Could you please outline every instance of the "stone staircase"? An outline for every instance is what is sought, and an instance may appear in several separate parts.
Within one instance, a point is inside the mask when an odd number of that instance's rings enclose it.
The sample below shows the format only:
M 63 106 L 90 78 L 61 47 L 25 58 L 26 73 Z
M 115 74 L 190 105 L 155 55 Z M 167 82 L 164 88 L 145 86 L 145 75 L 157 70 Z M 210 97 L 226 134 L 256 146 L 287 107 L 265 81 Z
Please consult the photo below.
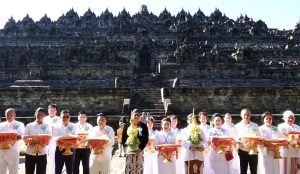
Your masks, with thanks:
M 147 88 L 151 87 L 156 88 L 160 88 L 162 86 L 162 82 L 160 78 L 159 74 L 153 73 L 143 73 L 136 75 L 138 74 L 133 75 L 132 80 L 132 84 L 133 88 L 135 86 Z
M 162 118 L 165 117 L 165 113 L 164 106 L 161 99 L 161 95 L 160 88 L 133 88 L 132 91 L 132 108 L 137 108 L 143 112 L 144 112 L 145 116 L 151 116 L 153 117 L 155 121 L 155 125 L 153 126 L 157 129 L 160 129 L 160 123 Z

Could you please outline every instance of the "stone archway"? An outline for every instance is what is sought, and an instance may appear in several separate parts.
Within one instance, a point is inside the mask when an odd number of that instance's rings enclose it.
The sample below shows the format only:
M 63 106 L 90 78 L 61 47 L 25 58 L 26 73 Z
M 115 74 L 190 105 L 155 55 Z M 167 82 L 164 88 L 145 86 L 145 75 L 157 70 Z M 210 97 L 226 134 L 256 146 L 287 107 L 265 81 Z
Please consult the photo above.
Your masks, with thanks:
M 149 48 L 148 46 L 143 46 L 139 54 L 139 61 L 138 72 L 141 73 L 149 73 L 153 72 L 153 59 L 151 55 L 151 51 L 150 53 Z

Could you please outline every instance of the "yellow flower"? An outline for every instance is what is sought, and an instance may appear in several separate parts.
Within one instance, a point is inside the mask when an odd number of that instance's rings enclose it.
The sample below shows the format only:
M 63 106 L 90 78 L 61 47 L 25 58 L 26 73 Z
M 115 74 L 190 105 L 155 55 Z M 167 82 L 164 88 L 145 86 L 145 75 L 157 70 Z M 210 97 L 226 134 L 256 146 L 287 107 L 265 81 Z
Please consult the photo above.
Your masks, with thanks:
M 200 146 L 200 144 L 202 140 L 202 138 L 200 134 L 200 128 L 198 124 L 197 123 L 196 117 L 193 113 L 192 118 L 193 121 L 191 125 L 191 130 L 190 135 L 188 140 L 190 141 L 193 146 Z
M 137 128 L 133 121 L 133 119 L 130 120 L 131 125 L 128 128 L 127 133 L 128 137 L 126 143 L 128 145 L 139 145 L 140 143 L 139 139 L 137 138 L 138 132 Z

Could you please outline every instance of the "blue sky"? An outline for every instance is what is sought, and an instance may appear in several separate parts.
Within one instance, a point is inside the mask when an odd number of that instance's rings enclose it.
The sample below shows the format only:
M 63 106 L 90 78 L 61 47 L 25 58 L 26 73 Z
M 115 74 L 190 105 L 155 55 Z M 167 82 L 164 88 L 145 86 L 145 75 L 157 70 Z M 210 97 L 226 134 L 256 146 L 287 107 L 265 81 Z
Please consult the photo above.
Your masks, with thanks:
M 2 0 L 0 3 L 0 28 L 3 28 L 4 25 L 11 16 L 17 21 L 20 20 L 28 14 L 36 21 L 46 14 L 53 20 L 57 20 L 57 18 L 68 11 L 72 8 L 81 16 L 89 8 L 98 16 L 107 8 L 116 16 L 124 7 L 132 15 L 138 12 L 142 4 L 148 5 L 148 10 L 157 15 L 165 8 L 175 16 L 182 9 L 193 14 L 200 8 L 208 17 L 217 7 L 223 13 L 234 20 L 242 14 L 246 14 L 256 20 L 260 19 L 266 22 L 269 28 L 288 29 L 294 29 L 295 25 L 300 21 L 300 0 L 222 0 Z

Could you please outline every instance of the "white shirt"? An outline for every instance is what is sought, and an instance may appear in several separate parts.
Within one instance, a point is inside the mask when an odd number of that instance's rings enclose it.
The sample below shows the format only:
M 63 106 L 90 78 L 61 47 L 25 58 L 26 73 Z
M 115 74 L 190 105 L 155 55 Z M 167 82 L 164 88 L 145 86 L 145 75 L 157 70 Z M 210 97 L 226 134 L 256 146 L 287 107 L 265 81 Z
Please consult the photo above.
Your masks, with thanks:
M 156 162 L 157 161 L 158 174 L 176 174 L 176 161 L 175 152 L 173 152 L 171 157 L 171 161 L 173 162 L 165 163 L 162 161 L 166 158 L 164 156 L 159 153 L 158 154 Z M 155 147 L 160 144 L 173 144 L 177 143 L 176 139 L 176 135 L 175 133 L 171 131 L 165 132 L 162 130 L 163 131 L 158 131 L 155 135 L 155 139 L 153 143 L 154 148 Z M 153 166 L 154 168 L 154 165 Z
M 284 157 L 295 157 L 300 158 L 300 150 L 295 148 L 294 148 L 292 144 L 291 144 L 287 147 L 289 148 L 281 148 L 281 156 Z M 283 137 L 285 136 L 284 134 L 288 131 L 300 131 L 300 126 L 296 125 L 297 124 L 292 124 L 291 126 L 286 123 L 282 123 L 278 125 L 278 130 Z
M 260 132 L 262 137 L 269 139 L 275 138 L 279 138 L 280 136 L 280 135 L 278 131 L 277 127 L 271 125 L 270 127 L 265 126 L 267 125 L 263 125 L 259 127 Z M 268 148 L 267 148 L 264 146 L 260 145 L 258 149 L 261 154 L 261 155 L 266 156 L 274 157 L 274 153 L 272 153 L 268 152 Z
M 152 129 L 153 130 L 148 130 L 149 135 L 149 139 L 150 137 L 155 138 L 155 133 L 156 135 L 157 131 Z
M 174 132 L 170 131 L 168 132 L 160 131 L 155 134 L 155 139 L 153 143 L 154 146 L 156 146 L 160 144 L 175 144 L 177 142 L 176 139 L 176 134 Z
M 176 136 L 181 133 L 181 129 L 177 128 L 173 129 L 174 128 L 171 128 L 171 132 L 173 132 Z
M 58 126 L 54 131 L 53 129 L 53 135 L 52 133 L 53 137 L 54 137 L 66 135 L 75 135 L 75 124 L 70 122 L 69 122 L 67 126 L 66 124 L 66 126 L 62 124 Z
M 93 126 L 89 123 L 85 122 L 84 124 L 80 124 L 78 121 L 75 125 L 75 130 L 76 134 L 81 133 L 87 133 L 92 130 Z
M 259 127 L 260 132 L 262 137 L 269 139 L 276 138 L 280 138 L 281 136 L 277 128 L 277 127 L 271 125 L 270 127 L 265 126 L 267 125 L 263 125 Z
M 300 126 L 296 125 L 297 124 L 292 124 L 291 126 L 286 123 L 282 123 L 278 125 L 278 129 L 281 134 L 283 134 L 288 131 L 300 131 Z
M 236 134 L 235 132 L 236 137 L 234 138 L 238 139 L 242 137 L 249 136 L 260 136 L 260 132 L 258 128 L 258 125 L 256 123 L 250 122 L 249 124 L 245 124 L 245 123 L 241 121 L 242 122 L 240 122 L 235 125 L 235 130 Z M 243 150 L 244 151 L 249 151 L 249 149 L 244 148 L 242 144 L 239 144 L 239 149 Z
M 211 136 L 227 136 L 229 135 L 227 130 L 226 129 L 221 127 L 222 128 L 217 129 L 219 128 L 214 128 L 210 129 L 208 133 L 209 137 L 207 139 L 209 143 L 211 140 Z
M 110 147 L 113 146 L 115 137 L 115 133 L 112 127 L 106 125 L 103 129 L 100 129 L 99 126 L 97 126 L 93 127 L 89 133 L 88 138 L 93 138 L 103 136 L 105 136 L 111 140 L 109 141 L 111 142 L 107 143 Z
M 99 126 L 97 126 L 93 127 L 89 133 L 88 138 L 94 138 L 104 136 L 110 139 L 110 140 L 105 146 L 104 144 L 104 148 L 102 152 L 102 153 L 95 155 L 92 154 L 93 156 L 94 157 L 90 159 L 101 161 L 111 160 L 112 152 L 112 147 L 114 144 L 115 137 L 115 133 L 112 127 L 106 125 L 103 129 L 100 129 Z
M 225 129 L 226 129 L 229 134 L 230 135 L 234 135 L 235 131 L 235 125 L 233 123 L 227 124 L 229 123 L 224 123 L 221 127 Z
M 54 116 L 52 117 L 48 115 L 49 116 L 46 116 L 43 120 L 44 123 L 50 126 L 51 129 L 50 130 L 51 134 L 54 130 L 55 132 L 55 130 L 62 122 L 61 123 L 61 118 L 58 116 Z
M 0 132 L 11 131 L 18 133 L 18 135 L 23 136 L 25 127 L 24 128 L 24 124 L 18 121 L 15 120 L 11 122 L 10 123 L 6 121 L 1 124 L 0 128 Z M 7 150 L 1 150 L 0 148 L 0 157 L 3 154 L 14 154 L 12 155 L 18 154 L 19 156 L 19 145 L 18 141 L 9 147 L 11 148 Z
M 50 134 L 50 126 L 46 124 L 43 122 L 40 124 L 35 121 L 33 122 L 32 122 L 26 125 L 24 135 L 28 135 L 43 134 Z M 35 153 L 34 153 L 32 148 L 28 147 L 27 146 L 26 154 L 33 155 L 33 156 L 38 155 Z M 42 150 L 41 148 L 41 153 L 38 154 L 39 155 L 44 155 L 48 152 L 46 152 L 46 147 L 48 146 L 45 146 Z
M 202 124 L 198 125 L 201 126 L 199 127 L 205 131 L 205 135 L 207 138 L 209 130 L 211 129 L 211 126 L 207 124 Z
M 208 135 L 208 139 L 207 137 L 208 142 L 211 142 L 211 136 L 228 136 L 229 134 L 227 130 L 223 128 L 217 129 L 218 128 L 213 128 L 209 130 Z M 211 160 L 220 160 L 224 161 L 226 160 L 224 156 L 224 154 L 218 154 L 215 149 L 211 146 L 210 149 L 210 155 L 209 155 Z

